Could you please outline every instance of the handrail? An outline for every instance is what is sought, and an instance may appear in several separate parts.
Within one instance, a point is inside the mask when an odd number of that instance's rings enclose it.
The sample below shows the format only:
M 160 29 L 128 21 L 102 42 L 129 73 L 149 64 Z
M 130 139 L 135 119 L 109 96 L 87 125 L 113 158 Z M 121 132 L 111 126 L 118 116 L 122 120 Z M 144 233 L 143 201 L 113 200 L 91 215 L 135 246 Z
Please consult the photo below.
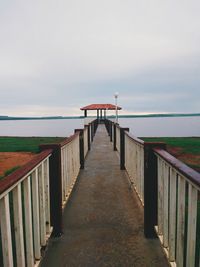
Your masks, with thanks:
M 35 167 L 42 161 L 49 156 L 50 156 L 53 150 L 52 149 L 48 149 L 43 151 L 37 155 L 31 160 L 23 166 L 7 176 L 0 180 L 0 194 L 4 193 L 7 190 L 11 187 L 16 183 L 20 181 L 24 176 L 28 176 L 30 171 L 31 173 Z
M 144 145 L 144 141 L 141 139 L 135 136 L 129 132 L 127 131 L 125 131 L 125 134 L 129 137 L 134 141 L 142 145 Z
M 74 140 L 77 136 L 77 134 L 78 136 L 80 131 L 76 131 L 74 134 L 65 139 L 60 143 L 59 143 L 61 147 L 62 147 L 68 144 Z
M 195 184 L 200 187 L 200 173 L 199 173 L 182 162 L 169 153 L 165 150 L 158 148 L 154 148 L 155 153 L 158 155 L 167 162 L 175 168 L 178 172 L 186 177 Z

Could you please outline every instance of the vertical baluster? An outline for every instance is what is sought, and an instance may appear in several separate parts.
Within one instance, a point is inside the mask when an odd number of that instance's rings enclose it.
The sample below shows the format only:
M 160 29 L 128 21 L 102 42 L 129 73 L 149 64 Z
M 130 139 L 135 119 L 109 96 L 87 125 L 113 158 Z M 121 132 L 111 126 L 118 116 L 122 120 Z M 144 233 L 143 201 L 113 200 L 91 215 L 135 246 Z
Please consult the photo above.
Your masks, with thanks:
M 34 264 L 33 244 L 33 237 L 32 230 L 33 232 L 32 223 L 32 212 L 31 197 L 30 180 L 30 176 L 26 178 L 23 183 L 24 187 L 24 201 L 25 219 L 25 234 L 26 252 L 26 257 L 27 267 L 32 267 Z
M 41 246 L 45 246 L 46 244 L 46 222 L 45 205 L 45 197 L 44 180 L 44 167 L 43 163 L 39 166 L 38 170 L 39 186 L 39 203 L 40 221 L 40 236 Z
M 191 267 L 195 266 L 195 255 L 196 237 L 196 232 L 197 214 L 197 189 L 192 186 L 194 185 L 189 184 L 188 204 L 188 218 L 187 237 L 187 251 L 186 266 L 190 266 Z
M 176 192 L 177 176 L 175 170 L 172 168 L 170 168 L 170 194 L 169 219 L 169 260 L 171 261 L 175 261 L 175 244 L 176 226 Z
M 39 192 L 38 183 L 38 169 L 36 169 L 32 174 L 32 190 L 33 208 L 33 221 L 34 229 L 33 233 L 34 237 L 34 251 L 35 257 L 38 261 L 39 260 L 41 256 L 40 249 L 40 232 L 39 215 L 39 199 L 38 190 Z
M 134 171 L 134 144 L 135 143 L 131 142 L 131 163 L 130 161 L 131 167 L 131 173 L 132 181 L 134 184 L 135 187 Z
M 67 146 L 65 146 L 64 155 L 65 153 L 65 166 L 64 164 L 65 168 L 64 166 L 65 170 L 65 194 L 67 197 L 68 193 L 68 180 L 67 165 Z
M 69 181 L 69 158 L 68 153 L 69 155 L 68 148 L 68 144 L 66 147 L 66 175 L 67 183 L 66 181 L 67 192 L 67 196 L 69 193 L 70 184 Z
M 176 250 L 177 248 L 177 253 L 176 258 L 177 266 L 183 267 L 184 259 L 184 248 L 185 238 L 184 233 L 185 235 L 185 197 L 186 191 L 185 180 L 183 177 L 179 176 L 178 177 L 178 196 L 177 215 L 177 245 Z
M 80 167 L 79 154 L 80 154 L 79 149 L 79 140 L 77 136 L 76 141 L 76 152 L 77 150 L 76 157 L 76 161 L 77 175 L 78 175 Z
M 45 160 L 44 165 L 44 180 L 45 196 L 45 207 L 46 223 L 46 234 L 49 234 L 50 232 L 50 193 L 49 176 L 49 158 Z
M 168 221 L 168 208 L 169 192 L 169 187 L 168 189 L 169 183 L 169 168 L 167 164 L 165 164 L 164 171 L 164 203 L 163 202 L 164 207 L 164 211 L 163 226 L 163 244 L 166 249 L 168 246 L 168 226 L 169 228 Z
M 1 199 L 0 202 L 0 211 L 1 229 L 2 246 L 3 254 L 3 258 L 4 266 L 8 266 L 12 267 L 13 265 L 12 243 L 11 231 L 10 218 L 9 200 L 9 196 L 7 195 Z
M 69 183 L 71 189 L 72 180 L 71 173 L 71 146 L 69 143 L 68 149 L 69 163 Z
M 21 184 L 18 184 L 13 190 L 13 202 L 14 220 L 15 238 L 16 246 L 17 244 L 16 248 L 17 266 L 23 267 L 24 265 L 25 267 L 24 240 L 23 228 L 22 211 L 22 207 L 21 188 Z

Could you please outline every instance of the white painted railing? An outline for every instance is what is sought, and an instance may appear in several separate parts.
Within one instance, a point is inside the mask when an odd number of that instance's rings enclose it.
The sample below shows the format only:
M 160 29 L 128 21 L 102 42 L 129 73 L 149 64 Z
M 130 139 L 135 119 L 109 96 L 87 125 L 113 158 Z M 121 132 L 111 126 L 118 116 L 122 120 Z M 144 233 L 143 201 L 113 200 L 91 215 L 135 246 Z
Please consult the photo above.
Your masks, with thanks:
M 157 143 L 145 142 L 133 136 L 124 130 L 124 140 L 122 138 L 122 147 L 124 142 L 124 149 L 125 168 L 134 187 L 138 195 L 144 206 L 144 232 L 146 237 L 151 238 L 155 236 L 153 232 L 154 227 L 160 240 L 162 246 L 167 256 L 171 266 L 182 267 L 193 267 L 200 266 L 200 174 L 187 166 L 183 163 L 171 155 L 164 149 L 165 143 Z M 113 134 L 113 142 L 116 142 L 116 147 L 120 155 L 120 163 L 124 153 L 120 151 L 120 127 L 116 124 L 116 140 Z M 157 219 L 157 225 L 154 224 Z M 113 124 L 113 132 L 115 127 Z
M 142 203 L 144 203 L 144 142 L 141 140 L 133 136 L 127 132 L 125 132 L 125 167 L 129 176 L 130 179 Z
M 51 155 L 51 150 L 42 152 L 26 165 L 4 179 L 0 183 L 0 212 L 1 242 L 3 258 L 1 264 L 6 267 L 19 266 L 21 267 L 26 266 L 34 266 L 41 257 L 41 248 L 46 245 L 47 239 L 51 233 L 50 222 L 50 209 L 49 186 L 49 158 Z
M 62 178 L 62 200 L 64 206 L 66 204 L 65 203 L 68 199 L 72 190 L 79 173 L 80 166 L 80 162 L 79 137 L 79 132 L 72 137 L 68 139 L 67 138 L 66 144 L 62 144 L 61 149 L 61 158 Z
M 199 237 L 200 223 L 200 204 L 199 200 L 200 184 L 200 174 L 196 172 L 163 150 L 155 149 L 157 158 L 158 170 L 158 224 L 156 228 L 159 237 L 162 245 L 172 266 L 186 266 L 190 267 L 199 266 L 199 249 L 200 235 Z

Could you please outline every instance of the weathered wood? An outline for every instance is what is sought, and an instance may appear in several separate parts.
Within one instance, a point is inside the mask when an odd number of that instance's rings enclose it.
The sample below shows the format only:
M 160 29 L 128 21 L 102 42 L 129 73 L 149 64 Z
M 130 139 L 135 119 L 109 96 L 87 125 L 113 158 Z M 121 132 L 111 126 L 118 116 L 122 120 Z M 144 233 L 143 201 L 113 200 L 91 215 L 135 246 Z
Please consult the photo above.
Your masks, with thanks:
M 3 247 L 2 245 L 3 259 L 4 266 L 7 266 L 11 267 L 13 266 L 13 262 L 12 243 L 11 230 L 10 217 L 9 200 L 9 196 L 7 195 L 1 199 L 0 202 L 0 213 L 1 231 L 1 236 Z
M 196 234 L 197 214 L 197 189 L 191 184 L 189 184 L 188 195 L 188 218 L 187 237 L 187 249 L 186 266 L 190 266 L 191 267 L 195 266 L 195 254 L 196 238 Z
M 40 226 L 40 238 L 41 246 L 45 246 L 46 242 L 46 223 L 45 206 L 45 197 L 44 180 L 44 167 L 43 163 L 39 166 L 38 170 L 38 174 L 39 190 L 39 202 Z
M 169 230 L 168 232 L 169 226 L 169 217 L 168 210 L 169 192 L 169 167 L 165 162 L 164 171 L 164 199 L 163 206 L 164 210 L 163 227 L 163 244 L 166 249 L 168 246 Z
M 27 267 L 32 267 L 34 263 L 33 243 L 33 236 L 32 231 L 33 233 L 32 220 L 32 212 L 31 197 L 30 180 L 30 176 L 26 178 L 23 183 L 24 187 L 24 201 L 25 219 L 25 234 L 26 252 L 26 259 Z
M 51 230 L 50 223 L 50 195 L 49 178 L 49 159 L 48 159 L 44 161 L 44 181 L 45 197 L 45 207 L 46 223 L 46 233 L 47 235 L 50 234 L 50 228 Z
M 119 132 L 120 136 L 120 168 L 121 170 L 125 170 L 125 131 L 129 131 L 129 128 L 120 128 Z
M 39 211 L 39 195 L 38 176 L 38 167 L 32 174 L 32 190 L 33 208 L 33 221 L 34 229 L 33 233 L 34 239 L 34 251 L 35 259 L 39 260 L 41 256 L 40 249 L 40 230 Z
M 178 197 L 177 202 L 178 200 L 177 207 L 177 231 L 176 254 L 176 261 L 178 266 L 183 267 L 184 261 L 184 253 L 185 235 L 185 202 L 186 186 L 185 179 L 181 176 L 179 174 L 178 179 Z
M 22 201 L 21 188 L 21 184 L 18 184 L 13 191 L 13 202 L 14 220 L 15 238 L 16 248 L 17 266 L 24 267 L 25 265 L 25 259 L 24 240 L 23 228 L 22 211 Z
M 116 143 L 116 125 L 114 122 L 113 135 L 113 148 L 115 152 L 117 150 Z
M 163 235 L 163 162 L 159 157 L 158 159 L 158 233 L 159 235 Z
M 170 201 L 169 208 L 169 260 L 171 261 L 175 261 L 175 251 L 176 245 L 175 247 L 176 231 L 176 194 L 177 180 L 177 176 L 175 170 L 172 168 L 170 168 L 170 194 L 169 203 Z
M 158 183 L 157 162 L 157 158 L 153 150 L 156 147 L 160 147 L 165 148 L 166 145 L 163 143 L 155 143 L 145 142 L 144 145 L 144 233 L 147 238 L 154 238 L 158 236 L 155 232 L 155 225 L 157 225 L 157 218 L 158 200 L 157 196 L 158 192 Z
M 51 144 L 49 145 L 44 145 L 40 148 L 45 149 L 49 148 L 53 149 L 53 153 L 49 159 L 49 174 L 50 184 L 49 182 L 50 188 L 50 214 L 51 214 L 50 218 L 51 224 L 53 227 L 53 231 L 52 235 L 57 237 L 61 235 L 62 233 L 62 175 L 61 154 L 61 144 Z M 71 142 L 75 137 L 74 135 L 72 138 L 63 143 L 63 145 L 65 145 Z

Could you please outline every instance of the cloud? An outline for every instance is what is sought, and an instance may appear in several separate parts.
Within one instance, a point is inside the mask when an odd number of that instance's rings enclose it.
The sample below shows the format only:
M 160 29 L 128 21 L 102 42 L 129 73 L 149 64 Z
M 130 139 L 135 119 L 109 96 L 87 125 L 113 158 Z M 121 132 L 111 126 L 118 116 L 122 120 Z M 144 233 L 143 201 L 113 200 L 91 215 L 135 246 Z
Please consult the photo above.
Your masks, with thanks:
M 155 111 L 177 111 L 198 112 L 200 108 L 198 104 L 200 79 L 200 33 L 199 29 L 200 21 L 199 14 L 200 2 L 196 0 L 186 1 L 154 1 L 107 0 L 97 1 L 87 0 L 61 1 L 50 0 L 28 2 L 24 0 L 17 1 L 13 0 L 2 4 L 0 11 L 0 114 L 8 111 L 42 115 L 53 112 L 61 115 L 65 114 L 65 105 L 67 113 L 87 104 L 113 101 L 113 95 L 116 90 L 120 92 L 119 100 L 124 109 L 130 112 Z M 190 100 L 186 104 L 186 99 Z

